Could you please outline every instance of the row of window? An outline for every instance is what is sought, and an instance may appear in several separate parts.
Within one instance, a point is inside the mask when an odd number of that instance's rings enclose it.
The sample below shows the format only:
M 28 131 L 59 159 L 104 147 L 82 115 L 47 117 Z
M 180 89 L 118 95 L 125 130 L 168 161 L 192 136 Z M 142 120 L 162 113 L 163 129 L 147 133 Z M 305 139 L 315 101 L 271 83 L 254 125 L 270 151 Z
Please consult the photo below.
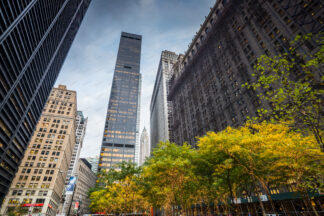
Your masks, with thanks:
M 40 143 L 44 142 L 43 141 L 43 138 L 37 138 L 36 137 L 35 142 Z M 55 138 L 55 134 L 48 134 L 47 138 L 51 138 L 54 139 Z M 57 139 L 65 139 L 65 135 L 57 135 Z M 61 143 L 60 141 L 59 143 Z
M 52 109 L 49 109 L 48 112 L 51 113 L 56 113 L 56 111 L 57 111 L 57 114 L 65 114 L 65 112 L 63 111 L 57 110 L 59 111 Z M 70 113 L 71 112 L 66 112 L 66 115 L 69 115 Z M 44 109 L 43 112 L 46 112 L 46 109 Z
M 17 195 L 18 196 L 23 195 L 23 190 L 13 190 L 12 193 L 13 196 Z M 25 193 L 26 196 L 33 195 L 35 195 L 36 191 L 34 190 L 26 190 Z M 48 192 L 49 191 L 46 191 L 40 190 L 37 195 L 40 196 L 47 196 Z
M 51 104 L 49 108 L 53 109 L 55 109 L 59 108 L 59 110 L 65 110 L 67 108 L 68 111 L 71 111 L 71 107 L 62 106 L 54 105 L 52 103 L 52 106 Z M 48 108 L 48 106 L 46 104 L 44 108 Z
M 31 169 L 29 168 L 23 168 L 21 173 L 24 174 L 26 173 L 27 174 L 31 173 Z M 34 172 L 32 173 L 37 174 L 42 174 L 43 170 L 44 169 L 34 169 Z M 54 174 L 54 170 L 46 170 L 45 174 Z
M 122 154 L 108 153 L 103 153 L 99 154 L 102 156 L 106 156 L 119 157 L 130 158 L 134 157 L 134 153 L 130 154 Z
M 50 157 L 49 160 L 51 162 L 58 162 L 58 158 L 56 157 Z M 48 157 L 44 156 L 45 157 L 41 156 L 39 157 L 39 161 L 47 161 L 48 159 Z M 31 161 L 29 160 L 34 160 L 32 161 L 36 160 L 36 156 L 29 156 L 28 155 L 27 160 Z M 59 155 L 60 153 L 61 152 L 57 152 L 56 155 Z
M 115 135 L 108 134 L 110 135 L 104 134 L 104 137 L 114 138 L 123 139 L 135 139 L 135 136 L 128 136 L 118 135 L 119 136 Z
M 35 162 L 25 162 L 25 167 L 33 167 L 34 163 Z M 36 167 L 39 167 L 37 168 L 41 167 L 45 167 L 45 163 L 40 163 L 40 162 L 36 164 Z M 51 164 L 53 163 L 49 163 L 48 166 L 50 168 L 55 168 L 56 166 L 56 164 L 55 163 Z
M 60 105 L 66 106 L 73 107 L 73 103 L 69 103 L 64 101 L 62 102 L 61 102 L 57 100 L 51 100 L 51 99 L 47 101 L 47 104 Z
M 11 204 L 20 204 L 20 199 L 18 198 L 12 198 L 10 199 L 9 199 L 8 203 Z M 30 203 L 32 203 L 32 199 L 30 198 L 24 198 L 21 204 Z M 45 203 L 45 199 L 36 199 L 36 203 L 38 204 Z M 45 196 L 44 194 L 43 196 Z
M 15 188 L 25 188 L 26 184 L 25 182 L 18 182 L 17 184 L 16 182 Z M 32 183 L 34 182 L 30 183 L 29 182 L 28 188 L 36 188 L 38 187 L 38 183 Z M 49 188 L 50 184 L 51 183 L 42 183 L 40 188 Z
M 43 120 L 43 122 L 49 122 L 47 123 L 51 122 L 51 121 L 54 123 L 61 123 L 61 120 L 59 119 L 53 119 L 53 122 L 52 119 L 53 118 L 47 117 L 46 116 Z M 71 120 L 62 120 L 62 124 L 65 125 L 69 125 L 70 121 Z
M 39 137 L 45 137 L 45 133 L 38 132 L 36 136 Z M 60 130 L 58 134 L 65 134 L 68 132 L 65 130 Z M 50 129 L 49 133 L 55 133 L 58 131 L 55 129 Z M 48 137 L 49 138 L 53 137 L 53 134 L 48 134 L 47 138 Z
M 51 127 L 53 128 L 49 129 L 48 133 L 49 132 L 50 133 L 56 133 L 57 130 L 55 129 L 51 129 L 56 127 L 57 128 L 60 126 L 57 124 L 52 124 Z M 48 128 L 39 128 L 39 132 L 47 132 L 47 129 Z M 61 129 L 68 129 L 68 125 L 61 125 Z M 46 124 L 47 127 L 49 126 L 47 122 L 47 126 Z
M 20 175 L 18 180 L 21 181 L 26 181 L 28 180 L 30 176 L 26 175 Z M 41 177 L 42 176 L 31 176 L 31 181 L 40 181 Z M 44 176 L 43 179 L 43 181 L 50 181 L 52 180 L 52 176 Z
M 54 96 L 55 92 L 57 96 L 58 95 L 65 95 L 63 94 L 68 95 L 72 95 L 72 92 L 70 91 L 56 90 L 52 90 L 51 96 Z
M 30 150 L 30 154 L 33 155 L 37 155 L 39 151 L 40 150 L 32 150 L 34 149 Z M 48 151 L 42 150 L 41 153 L 41 155 L 49 155 L 50 151 Z M 56 156 L 54 155 L 59 156 L 60 154 L 60 152 L 56 151 L 52 151 L 52 156 Z M 47 146 L 48 145 L 44 145 L 44 149 L 46 149 L 46 147 L 47 147 L 49 150 L 51 146 L 49 145 Z M 58 147 L 62 147 L 60 146 L 55 146 Z
M 33 144 L 31 148 L 36 149 L 40 149 L 42 145 L 40 144 Z M 41 148 L 45 149 L 49 149 L 48 150 L 52 149 L 52 145 L 45 145 Z M 57 145 L 53 146 L 53 149 L 56 150 L 62 150 L 62 146 L 55 146 Z M 43 154 L 43 151 L 40 153 Z M 60 144 L 59 142 L 58 144 Z M 47 153 L 46 155 L 48 155 Z
M 106 130 L 103 132 L 107 133 L 122 134 L 135 135 L 135 132 L 120 131 L 118 130 Z

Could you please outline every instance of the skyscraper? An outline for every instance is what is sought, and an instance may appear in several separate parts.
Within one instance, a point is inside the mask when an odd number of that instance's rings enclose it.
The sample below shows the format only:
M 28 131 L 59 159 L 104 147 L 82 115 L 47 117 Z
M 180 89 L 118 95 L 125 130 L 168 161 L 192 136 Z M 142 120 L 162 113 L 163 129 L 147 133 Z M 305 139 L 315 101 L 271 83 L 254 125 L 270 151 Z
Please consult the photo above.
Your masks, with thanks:
M 54 84 L 66 56 L 91 0 L 77 0 L 63 1 L 59 0 L 45 1 L 30 0 L 28 1 L 1 1 L 0 6 L 0 101 L 0 203 L 1 203 L 14 177 L 42 111 Z
M 80 154 L 86 130 L 87 122 L 88 119 L 83 116 L 83 112 L 81 111 L 77 111 L 76 122 L 76 139 L 73 152 L 71 161 L 69 166 L 68 173 L 66 178 L 66 182 L 67 184 L 69 180 L 72 173 L 75 171 Z
M 238 126 L 243 124 L 248 116 L 256 116 L 258 109 L 268 104 L 260 104 L 256 93 L 253 89 L 241 88 L 241 85 L 252 80 L 253 67 L 257 62 L 257 58 L 263 54 L 272 56 L 285 52 L 289 52 L 289 41 L 294 39 L 297 34 L 316 33 L 323 30 L 324 26 L 323 19 L 323 4 L 320 0 L 306 1 L 272 1 L 250 0 L 229 0 L 225 1 L 217 1 L 191 43 L 183 58 L 178 64 L 182 66 L 175 69 L 171 81 L 168 99 L 172 101 L 173 110 L 170 130 L 173 134 L 173 141 L 180 144 L 186 141 L 195 146 L 195 137 L 204 135 L 208 131 L 219 131 L 224 129 L 228 126 Z M 313 54 L 316 50 L 316 45 L 313 41 L 299 47 L 304 53 Z
M 1 209 L 1 214 L 9 214 L 15 207 L 18 203 L 22 207 L 25 214 L 38 214 L 55 215 L 62 200 L 62 194 L 65 184 L 65 180 L 72 156 L 75 143 L 76 101 L 76 91 L 66 90 L 66 86 L 61 85 L 53 89 L 49 98 L 44 108 L 33 135 L 27 149 L 21 164 L 6 196 Z
M 87 121 L 88 119 L 83 116 L 83 112 L 81 111 L 77 111 L 76 122 L 75 143 L 73 151 L 72 156 L 67 174 L 65 182 L 66 185 L 68 185 L 71 176 L 78 172 L 77 167 L 83 142 L 84 136 L 86 131 Z M 66 213 L 72 199 L 72 194 L 64 194 L 64 199 L 65 201 L 62 208 L 62 213 Z
M 139 125 L 140 103 L 140 97 L 141 79 L 140 68 L 141 46 L 142 37 L 138 35 L 122 32 L 119 47 L 112 85 L 108 108 L 107 112 L 102 143 L 100 154 L 99 167 L 99 171 L 102 169 L 109 169 L 115 164 L 122 161 L 129 161 L 138 162 L 139 140 Z
M 150 155 L 150 149 L 149 136 L 145 127 L 144 128 L 141 134 L 140 141 L 140 152 L 139 161 L 139 165 L 142 165 L 145 161 L 146 157 L 149 157 Z
M 164 141 L 169 140 L 169 123 L 168 119 L 171 107 L 168 102 L 167 97 L 168 92 L 169 88 L 169 81 L 172 75 L 171 70 L 178 57 L 175 53 L 166 50 L 161 52 L 161 57 L 156 77 L 154 88 L 152 95 L 150 109 L 150 122 L 151 150 L 156 147 L 159 141 Z

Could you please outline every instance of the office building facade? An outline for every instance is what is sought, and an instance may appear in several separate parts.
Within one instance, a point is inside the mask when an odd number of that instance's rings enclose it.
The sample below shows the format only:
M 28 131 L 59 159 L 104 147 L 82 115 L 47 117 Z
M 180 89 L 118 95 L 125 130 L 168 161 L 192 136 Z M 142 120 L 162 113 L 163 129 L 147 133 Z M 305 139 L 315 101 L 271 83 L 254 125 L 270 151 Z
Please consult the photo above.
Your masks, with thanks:
M 173 65 L 176 61 L 178 56 L 174 52 L 166 51 L 162 51 L 159 65 L 157 73 L 154 87 L 151 100 L 150 109 L 150 130 L 151 152 L 155 148 L 160 141 L 164 141 L 169 140 L 169 114 L 172 108 L 168 102 L 167 97 L 169 89 L 169 81 L 172 75 L 172 70 Z
M 77 111 L 76 120 L 76 141 L 75 143 L 71 161 L 70 164 L 66 180 L 66 183 L 67 185 L 70 178 L 70 177 L 76 168 L 82 147 L 84 138 L 86 131 L 86 129 L 88 118 L 85 118 L 82 111 Z
M 69 211 L 69 215 L 76 215 L 74 214 L 78 213 L 78 215 L 90 214 L 91 212 L 89 208 L 90 203 L 90 199 L 88 195 L 88 193 L 90 189 L 95 187 L 96 181 L 96 177 L 95 173 L 91 170 L 92 168 L 91 164 L 84 158 L 79 158 L 78 161 L 74 174 L 77 178 L 76 184 L 74 190 L 72 203 L 69 203 L 66 210 L 64 215 L 68 215 L 67 213 Z M 77 207 L 79 208 L 74 208 Z
M 139 163 L 140 167 L 144 163 L 146 158 L 150 156 L 150 148 L 149 135 L 145 127 L 144 128 L 141 134 L 140 141 L 140 150 Z
M 75 141 L 76 101 L 76 92 L 67 90 L 65 86 L 61 85 L 57 88 L 53 88 L 49 98 L 47 101 L 25 154 L 21 164 L 6 196 L 1 209 L 1 214 L 8 214 L 18 206 L 22 206 L 26 214 L 38 214 L 55 215 L 62 200 L 62 195 L 65 184 L 65 180 L 72 157 Z
M 224 129 L 228 126 L 238 126 L 243 124 L 248 116 L 255 116 L 261 105 L 257 97 L 257 93 L 251 89 L 241 88 L 241 84 L 252 81 L 253 67 L 256 63 L 259 56 L 263 54 L 270 55 L 276 55 L 282 52 L 288 51 L 289 46 L 288 41 L 294 39 L 297 34 L 316 33 L 323 30 L 323 4 L 320 0 L 306 1 L 273 0 L 269 1 L 253 0 L 229 0 L 225 1 L 217 1 L 191 43 L 182 60 L 178 63 L 182 67 L 175 68 L 171 80 L 169 96 L 174 112 L 172 112 L 172 121 L 170 129 L 174 142 L 181 144 L 186 141 L 195 146 L 195 137 L 204 135 L 208 131 L 219 131 Z M 301 47 L 305 53 L 313 53 L 316 49 L 316 45 L 306 44 Z
M 77 168 L 81 150 L 82 148 L 83 140 L 85 135 L 87 123 L 88 118 L 85 118 L 82 111 L 77 111 L 76 122 L 76 132 L 75 143 L 69 167 L 66 178 L 65 183 L 67 186 L 69 183 L 70 177 L 75 173 L 76 173 Z M 63 211 L 61 212 L 65 213 L 66 208 L 70 205 L 72 199 L 72 195 L 68 195 L 64 192 L 63 196 L 65 201 L 64 202 L 62 209 Z
M 140 103 L 141 76 L 140 71 L 141 44 L 142 36 L 138 35 L 122 32 L 119 47 L 112 85 L 105 124 L 103 138 L 101 147 L 98 172 L 102 169 L 110 169 L 117 163 L 124 161 L 138 162 L 139 152 L 139 125 Z
M 27 0 L 29 1 L 1 1 L 0 8 L 0 125 L 0 203 L 2 203 L 4 197 L 14 177 L 42 111 L 58 75 L 62 65 L 91 0 L 77 0 L 63 1 L 59 0 L 47 1 Z

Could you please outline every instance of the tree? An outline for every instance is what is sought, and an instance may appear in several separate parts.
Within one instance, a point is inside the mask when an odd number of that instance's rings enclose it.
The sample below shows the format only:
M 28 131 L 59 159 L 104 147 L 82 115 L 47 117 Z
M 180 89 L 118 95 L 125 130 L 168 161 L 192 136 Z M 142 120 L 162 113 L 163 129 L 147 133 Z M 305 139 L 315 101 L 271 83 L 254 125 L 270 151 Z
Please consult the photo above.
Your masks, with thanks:
M 119 171 L 112 169 L 107 172 L 100 173 L 98 187 L 91 191 L 91 209 L 96 212 L 116 213 L 143 212 L 148 211 L 150 206 L 164 209 L 166 215 L 186 215 L 191 214 L 191 205 L 196 204 L 201 204 L 200 215 L 204 215 L 206 208 L 209 214 L 213 210 L 209 204 L 220 205 L 224 212 L 236 215 L 242 213 L 235 202 L 238 197 L 246 196 L 257 196 L 263 216 L 276 210 L 272 202 L 270 189 L 290 185 L 295 186 L 297 191 L 303 196 L 306 205 L 317 214 L 316 209 L 311 205 L 309 193 L 323 191 L 324 168 L 324 154 L 320 149 L 314 136 L 306 135 L 292 129 L 284 124 L 261 122 L 263 123 L 248 123 L 238 128 L 229 127 L 218 133 L 208 132 L 206 136 L 198 138 L 198 149 L 193 149 L 186 144 L 179 146 L 174 143 L 166 142 L 160 142 L 159 148 L 155 149 L 152 156 L 146 161 L 141 169 L 130 163 L 121 163 L 118 167 Z M 268 210 L 261 200 L 262 193 L 266 194 L 273 208 Z
M 278 142 L 271 152 L 279 159 L 273 168 L 283 173 L 280 175 L 278 172 L 275 178 L 280 179 L 279 184 L 284 185 L 292 185 L 302 196 L 307 207 L 312 209 L 315 215 L 318 215 L 317 211 L 311 203 L 309 193 L 314 193 L 323 191 L 324 187 L 324 153 L 320 151 L 317 144 L 312 136 L 303 136 L 303 134 L 291 132 L 288 127 L 280 127 L 281 133 L 286 134 L 285 138 L 285 142 Z
M 229 214 L 236 211 L 235 207 L 234 202 L 236 196 L 237 182 L 242 178 L 237 171 L 237 168 L 225 163 L 228 158 L 229 157 L 220 151 L 205 151 L 199 148 L 197 156 L 193 161 L 195 175 L 197 176 L 198 180 L 197 197 L 197 201 L 208 204 L 208 211 L 211 212 L 211 202 L 215 205 L 222 203 L 224 207 L 225 207 Z M 221 168 L 225 168 L 221 172 L 217 171 L 217 167 L 221 164 L 225 165 Z
M 324 38 L 323 33 L 315 35 L 297 36 L 291 43 L 287 52 L 272 57 L 263 55 L 259 58 L 253 75 L 256 79 L 251 83 L 245 83 L 243 86 L 257 90 L 259 99 L 265 102 L 264 104 L 270 104 L 270 108 L 264 107 L 258 111 L 260 115 L 258 119 L 262 121 L 265 119 L 275 122 L 286 122 L 293 128 L 307 134 L 312 132 L 320 146 L 324 151 L 323 140 L 323 133 L 324 125 L 323 121 L 324 107 L 323 97 L 324 93 L 324 87 L 323 83 L 324 79 L 323 73 L 324 63 Z M 311 47 L 311 43 L 316 43 L 318 46 L 314 54 L 304 51 L 305 44 Z
M 180 211 L 182 215 L 186 215 L 194 201 L 195 188 L 197 187 L 196 183 L 196 177 L 193 172 L 192 167 L 192 160 L 196 151 L 186 144 L 179 146 L 174 143 L 166 142 L 161 142 L 158 148 L 154 150 L 152 157 L 148 159 L 143 167 L 143 178 L 146 190 L 145 193 L 148 200 L 154 207 L 163 207 L 167 215 L 173 215 L 174 210 L 181 205 L 181 209 Z
M 308 189 L 320 190 L 322 186 L 323 176 L 323 154 L 318 147 L 314 138 L 310 136 L 304 136 L 297 132 L 290 130 L 287 126 L 279 124 L 272 124 L 264 122 L 259 124 L 247 124 L 243 127 L 235 129 L 229 127 L 225 130 L 219 133 L 209 132 L 206 136 L 199 138 L 198 145 L 202 154 L 212 154 L 221 159 L 214 165 L 214 175 L 220 176 L 221 181 L 217 182 L 222 185 L 222 182 L 230 170 L 234 172 L 236 177 L 232 183 L 233 187 L 233 193 L 240 189 L 245 182 L 253 186 L 253 194 L 259 198 L 260 206 L 264 215 L 266 215 L 266 211 L 260 199 L 260 189 L 266 193 L 271 203 L 271 194 L 268 188 L 284 185 L 289 185 L 292 178 L 298 180 L 298 183 L 309 186 L 303 192 L 310 190 Z
M 137 167 L 134 163 L 130 162 L 122 162 L 117 165 L 116 169 L 110 169 L 108 172 L 104 171 L 100 172 L 98 176 L 99 178 L 97 187 L 90 190 L 90 196 L 91 202 L 90 207 L 93 212 L 118 213 L 122 213 L 143 212 L 147 211 L 149 208 L 148 202 L 147 202 L 142 195 L 142 190 L 138 180 L 140 172 L 140 168 Z
M 20 201 L 15 200 L 13 201 L 11 201 L 10 204 L 16 204 L 13 206 L 9 206 L 7 210 L 7 214 L 10 216 L 19 216 L 27 214 L 29 209 L 27 208 L 29 207 L 23 207 L 22 205 L 23 203 L 18 202 Z

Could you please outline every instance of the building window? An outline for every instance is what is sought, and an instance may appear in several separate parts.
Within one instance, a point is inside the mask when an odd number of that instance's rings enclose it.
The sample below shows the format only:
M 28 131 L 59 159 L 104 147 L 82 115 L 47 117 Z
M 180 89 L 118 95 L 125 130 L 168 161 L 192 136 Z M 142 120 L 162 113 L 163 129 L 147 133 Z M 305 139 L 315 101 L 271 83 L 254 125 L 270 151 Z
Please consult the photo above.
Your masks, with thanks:
M 45 201 L 45 199 L 36 199 L 36 203 L 44 203 Z
M 9 199 L 9 202 L 7 203 L 12 204 L 19 204 L 20 200 L 21 199 L 15 198 Z

